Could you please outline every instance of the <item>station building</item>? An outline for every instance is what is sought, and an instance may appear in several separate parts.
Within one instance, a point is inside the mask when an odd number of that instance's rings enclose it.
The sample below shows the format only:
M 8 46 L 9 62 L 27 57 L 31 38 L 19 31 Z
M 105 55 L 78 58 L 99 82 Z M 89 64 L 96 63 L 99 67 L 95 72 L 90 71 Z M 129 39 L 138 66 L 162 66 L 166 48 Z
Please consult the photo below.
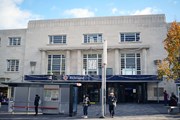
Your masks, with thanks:
M 158 14 L 154 15 L 145 15 L 123 16 L 100 17 L 84 18 L 63 19 L 41 20 L 30 20 L 26 29 L 14 29 L 0 30 L 0 78 L 1 82 L 21 82 L 19 83 L 33 82 L 33 86 L 37 82 L 45 82 L 47 87 L 47 80 L 57 84 L 68 83 L 77 83 L 82 85 L 78 87 L 78 103 L 82 102 L 83 95 L 88 94 L 92 102 L 99 103 L 101 99 L 101 79 L 103 64 L 102 60 L 103 56 L 103 41 L 107 40 L 107 58 L 106 95 L 113 91 L 117 97 L 119 103 L 135 103 L 158 102 L 163 100 L 163 91 L 166 90 L 169 94 L 172 92 L 179 94 L 179 87 L 174 81 L 160 80 L 157 77 L 157 64 L 167 55 L 164 49 L 163 41 L 166 37 L 169 23 L 166 22 L 166 18 L 164 14 Z M 1 84 L 1 92 L 4 92 L 8 98 L 13 97 L 15 89 Z M 52 90 L 50 97 L 56 96 L 60 94 L 59 89 L 54 92 Z

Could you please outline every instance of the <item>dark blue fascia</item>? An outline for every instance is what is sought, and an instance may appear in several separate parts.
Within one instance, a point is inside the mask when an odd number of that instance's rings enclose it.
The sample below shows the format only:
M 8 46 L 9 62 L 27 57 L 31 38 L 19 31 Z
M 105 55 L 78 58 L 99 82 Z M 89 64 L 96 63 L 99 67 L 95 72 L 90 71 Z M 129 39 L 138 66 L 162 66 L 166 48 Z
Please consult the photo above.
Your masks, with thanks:
M 25 75 L 24 80 L 31 81 L 48 81 L 53 80 L 53 81 L 55 80 L 60 81 L 58 80 L 74 81 L 83 81 L 81 82 L 89 81 L 93 81 L 91 82 L 95 81 L 98 82 L 99 80 L 99 83 L 102 79 L 102 76 L 100 75 L 71 75 L 58 76 L 54 75 Z M 107 82 L 114 81 L 118 81 L 116 82 L 123 81 L 137 81 L 135 82 L 142 81 L 150 82 L 155 81 L 159 81 L 158 76 L 156 75 L 107 75 L 106 78 Z

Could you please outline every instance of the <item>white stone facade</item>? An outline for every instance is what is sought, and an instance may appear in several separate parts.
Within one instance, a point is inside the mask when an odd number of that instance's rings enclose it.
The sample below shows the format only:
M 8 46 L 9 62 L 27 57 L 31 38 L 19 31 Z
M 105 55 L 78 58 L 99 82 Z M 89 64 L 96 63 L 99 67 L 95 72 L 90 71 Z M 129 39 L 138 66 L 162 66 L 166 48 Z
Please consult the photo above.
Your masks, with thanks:
M 66 57 L 66 75 L 83 75 L 83 66 L 82 55 L 85 54 L 97 53 L 102 54 L 103 43 L 91 44 L 83 44 L 83 35 L 86 34 L 101 33 L 103 39 L 107 40 L 108 56 L 108 62 L 107 67 L 113 69 L 113 75 L 121 75 L 120 68 L 121 68 L 120 53 L 130 53 L 139 52 L 141 55 L 141 65 L 142 75 L 156 75 L 157 67 L 154 63 L 154 60 L 161 60 L 166 57 L 166 53 L 163 45 L 163 41 L 166 37 L 167 31 L 167 24 L 165 20 L 165 15 L 151 15 L 129 16 L 102 17 L 88 18 L 65 19 L 49 20 L 39 20 L 29 21 L 27 29 L 0 30 L 1 45 L 0 43 L 0 78 L 8 78 L 12 81 L 21 81 L 23 76 L 31 74 L 31 69 L 30 62 L 35 60 L 36 64 L 34 74 L 39 75 L 43 74 L 47 74 L 48 66 L 48 58 L 47 60 L 49 54 L 64 54 Z M 126 33 L 131 32 L 140 32 L 140 42 L 128 42 L 120 43 L 120 32 Z M 19 72 L 7 72 L 7 66 L 6 59 L 19 59 L 20 63 Z M 49 44 L 49 35 L 67 35 L 67 44 Z M 8 38 L 17 36 L 21 37 L 21 45 L 17 47 L 8 46 Z M 156 100 L 157 98 L 153 96 L 153 88 L 157 87 L 156 83 L 148 83 L 148 100 Z M 159 87 L 165 87 L 169 93 L 177 90 L 170 90 L 166 84 L 168 83 L 159 83 Z M 162 96 L 160 99 L 163 100 Z

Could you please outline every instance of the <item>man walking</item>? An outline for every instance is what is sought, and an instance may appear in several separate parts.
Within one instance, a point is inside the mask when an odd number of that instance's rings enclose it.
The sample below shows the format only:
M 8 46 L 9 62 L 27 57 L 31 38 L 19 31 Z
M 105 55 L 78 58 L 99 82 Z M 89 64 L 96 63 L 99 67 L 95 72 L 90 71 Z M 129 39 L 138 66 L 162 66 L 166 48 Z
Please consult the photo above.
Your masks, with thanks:
M 36 94 L 34 102 L 35 110 L 35 115 L 38 115 L 38 108 L 39 104 L 40 96 Z
M 168 102 L 169 95 L 168 94 L 166 91 L 166 89 L 163 94 L 164 94 L 164 105 L 167 106 Z

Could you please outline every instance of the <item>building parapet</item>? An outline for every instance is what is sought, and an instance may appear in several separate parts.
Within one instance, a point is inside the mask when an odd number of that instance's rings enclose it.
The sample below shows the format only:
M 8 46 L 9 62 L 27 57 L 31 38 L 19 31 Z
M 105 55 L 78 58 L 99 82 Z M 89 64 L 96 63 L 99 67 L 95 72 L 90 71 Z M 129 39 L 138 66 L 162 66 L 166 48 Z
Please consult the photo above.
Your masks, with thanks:
M 81 18 L 63 19 L 45 20 L 35 20 L 29 21 L 28 26 L 28 28 L 32 29 L 33 28 L 38 28 L 55 27 L 72 26 L 78 26 L 95 25 L 110 25 L 127 24 L 141 24 L 145 23 L 149 24 L 156 23 L 165 23 L 165 15 L 163 14 L 156 14 L 154 15 L 143 15 L 125 16 L 117 16 L 103 17 L 99 17 Z

